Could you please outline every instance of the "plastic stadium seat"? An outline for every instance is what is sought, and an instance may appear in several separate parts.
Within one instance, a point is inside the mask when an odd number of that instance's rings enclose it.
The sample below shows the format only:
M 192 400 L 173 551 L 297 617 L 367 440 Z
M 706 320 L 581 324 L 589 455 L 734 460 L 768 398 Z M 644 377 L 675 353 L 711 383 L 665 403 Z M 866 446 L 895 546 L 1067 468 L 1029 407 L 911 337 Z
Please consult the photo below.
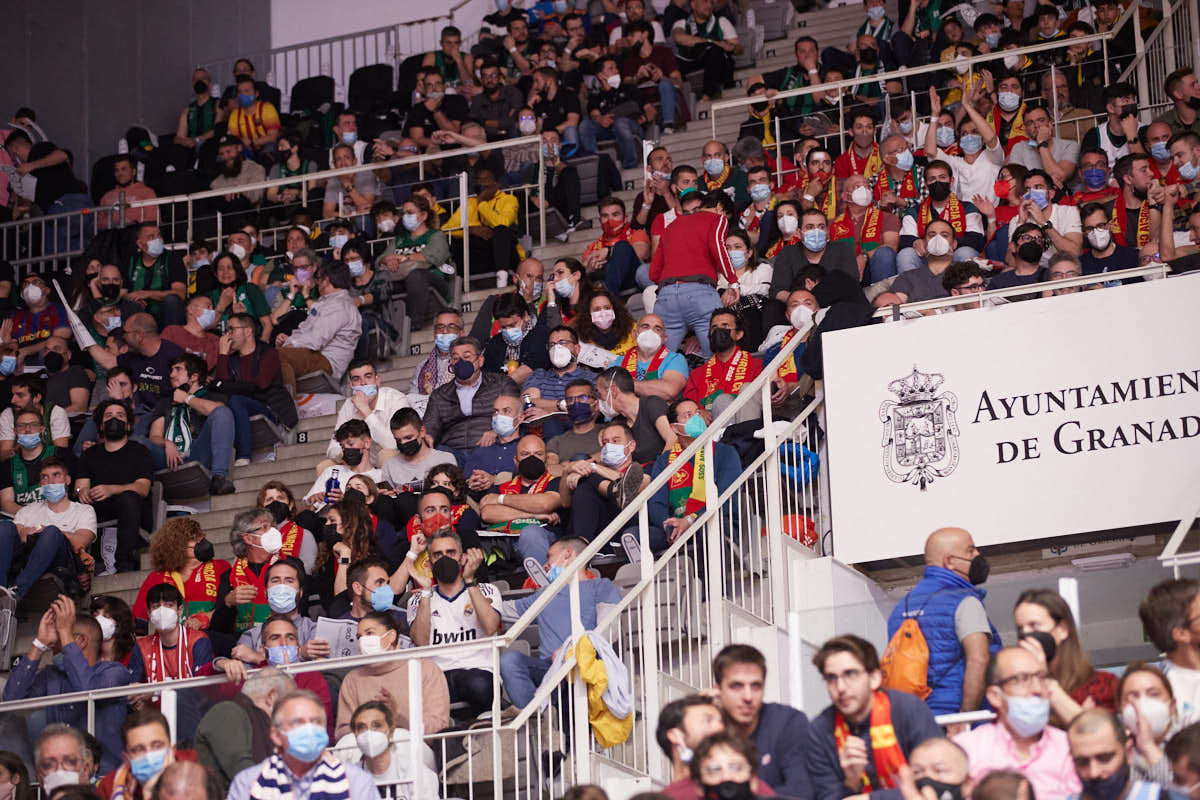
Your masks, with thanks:
M 211 477 L 209 470 L 197 462 L 188 462 L 173 470 L 169 469 L 158 470 L 153 476 L 155 481 L 161 483 L 164 497 L 168 503 L 208 496 Z
M 586 155 L 572 158 L 569 163 L 577 170 L 581 191 L 580 203 L 583 207 L 596 203 L 598 199 L 596 187 L 599 170 L 599 155 Z
M 339 383 L 332 378 L 328 373 L 320 372 L 312 372 L 297 378 L 297 394 L 332 394 L 343 395 L 344 393 Z
M 332 77 L 321 75 L 304 79 L 296 83 L 291 91 L 290 113 L 295 114 L 306 113 L 311 114 L 328 110 L 320 108 L 324 105 L 332 108 L 335 92 L 335 83 Z
M 395 76 L 391 64 L 375 64 L 356 69 L 349 78 L 348 95 L 348 107 L 356 112 L 372 114 L 390 109 L 395 101 Z
M 273 422 L 264 415 L 259 414 L 250 417 L 252 444 L 252 450 L 256 451 L 268 449 L 278 443 L 288 443 L 290 439 L 284 428 Z

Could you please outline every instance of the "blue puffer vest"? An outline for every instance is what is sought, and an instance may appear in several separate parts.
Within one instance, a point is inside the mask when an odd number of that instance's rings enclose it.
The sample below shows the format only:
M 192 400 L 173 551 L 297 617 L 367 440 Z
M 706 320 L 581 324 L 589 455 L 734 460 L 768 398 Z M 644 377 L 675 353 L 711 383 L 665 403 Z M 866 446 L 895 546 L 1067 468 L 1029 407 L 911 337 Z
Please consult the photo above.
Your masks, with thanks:
M 963 677 L 965 669 L 965 655 L 955 631 L 955 613 L 960 601 L 969 596 L 975 596 L 982 602 L 987 592 L 975 586 L 956 573 L 938 566 L 926 566 L 923 578 L 893 610 L 888 621 L 888 636 L 890 641 L 906 617 L 915 617 L 929 648 L 928 684 L 933 691 L 925 701 L 934 715 L 959 712 L 961 706 Z M 989 622 L 991 629 L 990 652 L 995 653 L 1001 646 L 997 629 Z

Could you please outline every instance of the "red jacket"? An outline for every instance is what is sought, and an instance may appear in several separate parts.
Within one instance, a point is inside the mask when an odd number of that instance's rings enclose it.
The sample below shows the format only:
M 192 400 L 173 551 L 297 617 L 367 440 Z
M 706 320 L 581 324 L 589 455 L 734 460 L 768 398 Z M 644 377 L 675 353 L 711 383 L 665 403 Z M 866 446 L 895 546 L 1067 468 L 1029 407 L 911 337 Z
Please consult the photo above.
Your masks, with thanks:
M 671 225 L 663 230 L 659 245 L 654 254 L 650 267 L 649 278 L 659 286 L 665 279 L 699 276 L 710 278 L 715 284 L 722 275 L 731 284 L 738 280 L 725 246 L 725 240 L 728 233 L 728 222 L 723 214 L 706 211 L 698 211 L 691 214 L 677 217 Z

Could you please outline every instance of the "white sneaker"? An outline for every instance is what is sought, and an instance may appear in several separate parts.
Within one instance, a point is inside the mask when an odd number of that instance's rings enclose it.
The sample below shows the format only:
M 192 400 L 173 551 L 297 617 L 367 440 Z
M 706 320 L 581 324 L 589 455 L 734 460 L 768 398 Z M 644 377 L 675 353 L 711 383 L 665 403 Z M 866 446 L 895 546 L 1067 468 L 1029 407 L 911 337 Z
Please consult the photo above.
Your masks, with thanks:
M 250 465 L 251 461 L 249 458 L 238 458 L 233 462 L 233 466 L 237 467 Z

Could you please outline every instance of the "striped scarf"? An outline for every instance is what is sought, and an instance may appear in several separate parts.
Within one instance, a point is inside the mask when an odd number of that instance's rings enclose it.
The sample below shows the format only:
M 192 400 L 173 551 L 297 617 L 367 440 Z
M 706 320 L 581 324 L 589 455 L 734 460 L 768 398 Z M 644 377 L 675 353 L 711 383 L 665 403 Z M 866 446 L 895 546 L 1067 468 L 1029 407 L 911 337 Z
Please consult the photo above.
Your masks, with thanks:
M 308 800 L 349 800 L 350 789 L 344 765 L 339 759 L 326 752 L 314 769 L 312 775 L 312 785 Z M 293 796 L 290 773 L 281 755 L 275 753 L 267 760 L 254 783 L 251 785 L 249 795 L 252 800 L 292 800 Z

